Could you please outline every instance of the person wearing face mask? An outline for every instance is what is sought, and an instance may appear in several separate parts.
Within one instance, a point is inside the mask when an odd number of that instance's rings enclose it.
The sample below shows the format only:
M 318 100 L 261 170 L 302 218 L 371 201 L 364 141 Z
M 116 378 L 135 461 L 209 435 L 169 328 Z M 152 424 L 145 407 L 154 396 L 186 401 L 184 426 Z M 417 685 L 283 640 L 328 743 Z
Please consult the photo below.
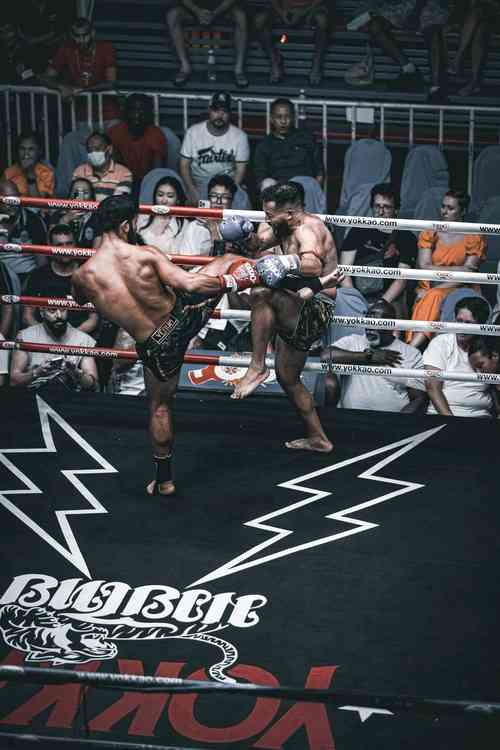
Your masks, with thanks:
M 55 179 L 53 169 L 40 162 L 41 146 L 38 135 L 33 131 L 25 131 L 20 134 L 17 144 L 17 160 L 12 166 L 7 168 L 3 174 L 3 179 L 12 181 L 17 187 L 21 196 L 46 197 L 53 197 L 55 188 Z
M 105 133 L 95 131 L 91 134 L 86 142 L 87 152 L 87 163 L 78 166 L 73 174 L 73 179 L 83 178 L 91 182 L 95 193 L 95 199 L 99 202 L 112 195 L 127 194 L 131 193 L 132 187 L 132 175 L 129 169 L 123 165 L 116 162 L 113 158 L 113 145 L 109 136 Z
M 97 389 L 98 383 L 96 364 L 93 357 L 77 355 L 62 356 L 56 353 L 40 352 L 30 352 L 18 350 L 12 354 L 10 380 L 11 386 L 36 388 L 49 383 L 56 383 L 64 385 L 72 390 L 93 391 Z M 40 313 L 41 322 L 19 331 L 17 341 L 44 344 L 69 345 L 80 347 L 95 347 L 95 341 L 92 337 L 68 324 L 68 310 L 58 308 L 41 308 Z
M 64 224 L 69 226 L 74 237 L 74 244 L 81 247 L 92 247 L 95 239 L 100 234 L 98 222 L 95 212 L 82 209 L 73 209 L 69 210 L 63 209 L 52 214 L 50 221 L 50 227 L 60 224 Z M 96 197 L 92 183 L 88 179 L 80 177 L 75 179 L 70 186 L 67 196 L 68 199 L 79 201 L 95 201 Z
M 152 214 L 148 216 L 142 215 L 138 218 L 137 231 L 144 244 L 153 246 L 165 253 L 177 254 L 203 254 L 195 249 L 192 253 L 187 250 L 185 242 L 186 231 L 189 225 L 188 221 L 181 217 L 176 217 L 168 215 L 156 215 Z M 186 204 L 186 196 L 181 182 L 173 176 L 162 177 L 156 184 L 153 193 L 153 205 L 182 206 Z
M 338 377 L 333 373 L 328 373 L 324 378 L 324 400 L 326 404 L 337 405 L 341 408 L 362 409 L 408 413 L 423 413 L 428 402 L 424 382 L 419 380 L 395 378 L 388 375 L 369 376 L 358 374 Z M 337 364 L 353 364 L 394 367 L 409 369 L 423 369 L 423 358 L 418 350 L 395 337 L 392 330 L 368 329 L 362 334 L 352 334 L 337 340 L 333 347 L 326 348 L 322 353 L 322 359 Z M 380 299 L 368 308 L 367 317 L 380 319 L 395 317 L 395 310 L 392 304 Z M 315 396 L 321 391 L 318 387 Z
M 179 171 L 186 187 L 190 205 L 198 207 L 200 199 L 205 199 L 209 180 L 216 175 L 223 174 L 229 175 L 237 185 L 241 185 L 245 176 L 249 159 L 249 145 L 247 133 L 230 123 L 231 115 L 232 99 L 229 93 L 220 90 L 212 96 L 208 111 L 208 119 L 192 126 L 187 130 L 180 151 Z
M 486 258 L 486 240 L 480 235 L 453 233 L 442 231 L 425 230 L 418 237 L 418 248 L 417 267 L 423 270 L 477 272 L 481 264 Z M 415 304 L 412 311 L 412 319 L 435 321 L 440 319 L 441 307 L 446 296 L 463 284 L 435 281 L 420 281 L 417 287 Z M 441 216 L 444 221 L 463 221 L 470 201 L 468 194 L 460 190 L 450 190 L 442 197 Z M 419 332 L 415 333 L 408 332 L 406 341 L 422 350 L 427 346 L 432 334 Z M 474 289 L 479 292 L 477 284 Z

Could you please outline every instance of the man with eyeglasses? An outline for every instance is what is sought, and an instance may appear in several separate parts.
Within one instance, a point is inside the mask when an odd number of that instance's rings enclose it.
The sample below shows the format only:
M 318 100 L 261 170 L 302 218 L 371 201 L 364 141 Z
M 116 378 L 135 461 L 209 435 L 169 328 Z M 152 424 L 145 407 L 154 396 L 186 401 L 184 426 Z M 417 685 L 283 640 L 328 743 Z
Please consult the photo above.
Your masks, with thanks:
M 371 207 L 374 217 L 387 220 L 387 226 L 380 226 L 350 229 L 342 245 L 340 256 L 340 264 L 398 268 L 411 268 L 415 266 L 417 254 L 417 240 L 412 232 L 395 229 L 390 220 L 396 217 L 399 204 L 398 194 L 391 184 L 381 183 L 371 189 Z M 368 278 L 347 276 L 343 284 L 344 288 L 355 287 L 365 298 L 369 305 L 381 298 L 394 306 L 398 318 L 408 318 L 408 307 L 406 297 L 406 280 L 398 279 L 393 281 L 375 277 Z

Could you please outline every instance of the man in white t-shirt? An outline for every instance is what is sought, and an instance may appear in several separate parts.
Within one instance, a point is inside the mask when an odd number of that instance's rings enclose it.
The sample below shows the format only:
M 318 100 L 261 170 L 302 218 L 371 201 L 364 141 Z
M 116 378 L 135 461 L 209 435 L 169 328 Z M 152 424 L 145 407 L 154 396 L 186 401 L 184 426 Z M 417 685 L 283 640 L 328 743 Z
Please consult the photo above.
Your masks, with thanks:
M 249 156 L 249 147 L 248 136 L 244 131 L 230 123 L 232 99 L 229 93 L 221 91 L 214 94 L 209 104 L 208 119 L 189 127 L 185 135 L 180 152 L 179 171 L 185 185 L 190 204 L 197 207 L 200 199 L 205 199 L 208 182 L 215 174 L 227 174 L 233 178 L 237 185 L 241 185 L 246 173 Z
M 0 350 L 0 386 L 6 385 L 8 380 L 9 362 L 9 352 L 5 350 Z M 5 340 L 4 336 L 0 332 L 0 339 L 1 341 Z
M 410 413 L 416 413 L 424 410 L 427 402 L 424 381 L 416 379 L 405 379 L 388 376 L 373 376 L 357 374 L 342 377 L 341 391 L 339 395 L 338 381 L 335 375 L 329 373 L 326 385 L 327 391 L 327 403 L 338 401 L 339 408 L 362 409 Z M 407 369 L 423 369 L 422 356 L 418 350 L 395 337 L 392 331 L 380 329 L 367 329 L 365 334 L 353 334 L 337 340 L 333 348 L 323 354 L 323 359 L 330 359 L 335 363 L 351 364 L 386 365 Z M 395 310 L 392 304 L 380 299 L 368 308 L 367 316 L 374 318 L 395 318 Z
M 96 390 L 98 383 L 97 367 L 93 357 L 78 355 L 62 355 L 58 353 L 36 352 L 17 350 L 12 353 L 11 376 L 11 385 L 36 388 L 49 383 L 62 384 L 72 390 Z M 42 322 L 21 330 L 16 337 L 18 341 L 42 344 L 68 345 L 80 347 L 95 347 L 95 340 L 90 336 L 68 324 L 68 310 L 60 308 L 44 308 L 39 311 Z
M 427 414 L 440 414 L 444 416 L 488 417 L 493 416 L 493 402 L 489 385 L 481 382 L 443 381 L 435 379 L 428 379 L 425 384 L 431 402 L 427 410 Z M 460 372 L 473 373 L 474 369 L 469 360 L 469 349 L 474 337 L 473 335 L 459 334 L 440 334 L 433 338 L 423 354 L 425 369 L 447 370 Z M 462 324 L 473 323 L 485 323 L 489 315 L 489 305 L 483 298 L 467 297 L 458 302 L 455 309 L 455 321 Z

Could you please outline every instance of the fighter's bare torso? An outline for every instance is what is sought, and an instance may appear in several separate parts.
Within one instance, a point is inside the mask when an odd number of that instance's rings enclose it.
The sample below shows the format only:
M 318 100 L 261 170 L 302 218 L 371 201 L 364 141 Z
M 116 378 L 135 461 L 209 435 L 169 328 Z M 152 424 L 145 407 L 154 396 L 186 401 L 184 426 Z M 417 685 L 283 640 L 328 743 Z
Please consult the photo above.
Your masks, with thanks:
M 158 271 L 161 252 L 152 247 L 131 245 L 112 235 L 105 235 L 95 255 L 90 259 L 73 274 L 73 284 L 76 298 L 81 301 L 91 301 L 102 315 L 126 330 L 136 341 L 146 340 L 153 330 L 168 317 L 175 304 L 176 297 L 173 291 L 161 282 Z

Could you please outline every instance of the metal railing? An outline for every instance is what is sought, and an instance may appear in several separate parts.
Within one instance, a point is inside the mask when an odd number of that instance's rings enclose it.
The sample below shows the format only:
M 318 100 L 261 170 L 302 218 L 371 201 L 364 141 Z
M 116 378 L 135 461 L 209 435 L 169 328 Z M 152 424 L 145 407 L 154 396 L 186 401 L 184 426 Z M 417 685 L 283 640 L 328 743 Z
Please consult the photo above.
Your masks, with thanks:
M 351 141 L 357 140 L 361 123 L 367 116 L 373 120 L 373 135 L 383 142 L 388 139 L 388 125 L 391 113 L 404 118 L 404 133 L 398 137 L 408 147 L 415 146 L 424 130 L 428 141 L 429 128 L 435 131 L 435 136 L 429 139 L 442 149 L 449 143 L 461 144 L 467 150 L 467 190 L 471 193 L 475 152 L 479 145 L 476 135 L 481 126 L 493 132 L 489 142 L 500 142 L 500 107 L 486 106 L 440 105 L 362 100 L 292 98 L 296 108 L 297 124 L 304 119 L 313 124 L 321 142 L 323 167 L 328 175 L 328 147 L 332 142 L 329 124 L 342 115 L 349 121 L 347 132 Z M 54 163 L 64 134 L 75 127 L 83 120 L 90 127 L 104 127 L 104 99 L 113 92 L 85 93 L 78 95 L 77 100 L 63 101 L 59 91 L 41 87 L 0 86 L 3 99 L 7 161 L 11 164 L 16 136 L 26 127 L 42 131 L 45 148 L 45 158 Z M 161 91 L 144 91 L 153 101 L 155 124 L 162 125 L 161 105 L 174 101 L 180 103 L 183 132 L 200 117 L 200 103 L 210 101 L 210 94 L 172 93 Z M 237 125 L 244 130 L 246 117 L 263 116 L 265 133 L 270 133 L 270 111 L 274 97 L 240 96 L 235 97 Z M 126 89 L 114 92 L 120 97 L 138 92 Z M 458 126 L 462 134 L 461 139 L 447 135 L 451 131 L 456 131 Z M 418 117 L 424 115 L 425 121 L 418 123 Z M 87 100 L 82 108 L 81 99 Z

